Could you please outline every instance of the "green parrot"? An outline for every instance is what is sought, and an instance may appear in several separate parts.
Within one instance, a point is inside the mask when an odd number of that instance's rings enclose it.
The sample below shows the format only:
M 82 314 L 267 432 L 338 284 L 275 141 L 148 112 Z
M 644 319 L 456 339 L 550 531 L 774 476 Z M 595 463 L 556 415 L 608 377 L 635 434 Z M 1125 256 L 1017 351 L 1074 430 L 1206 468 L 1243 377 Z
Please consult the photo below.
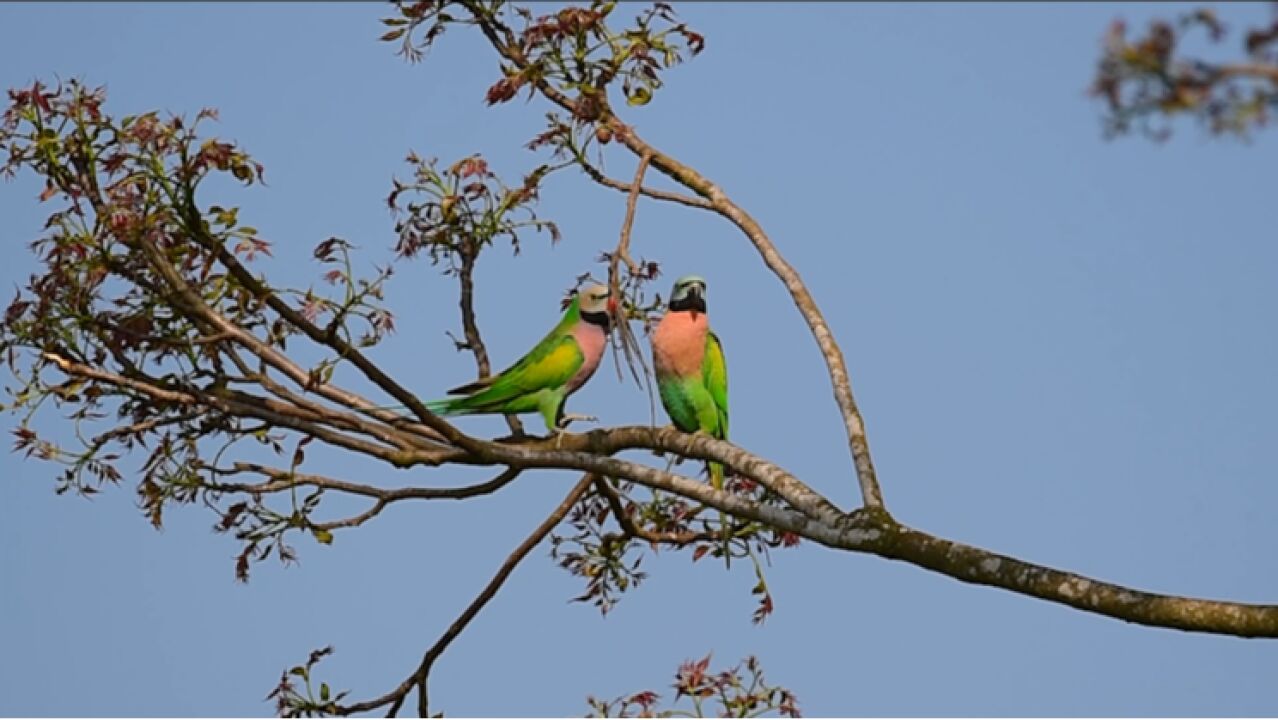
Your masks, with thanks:
M 687 433 L 703 432 L 717 439 L 727 440 L 728 435 L 728 395 L 725 356 L 719 339 L 709 328 L 706 306 L 706 280 L 690 275 L 678 279 L 674 284 L 667 310 L 651 336 L 655 372 L 662 404 L 676 427 Z M 707 465 L 712 487 L 722 490 L 724 486 L 724 469 L 720 463 L 710 461 Z M 729 559 L 728 538 L 725 538 L 725 560 Z
M 449 390 L 448 394 L 461 396 L 426 403 L 427 408 L 439 415 L 500 414 L 540 412 L 550 433 L 558 435 L 573 420 L 595 420 L 590 416 L 564 415 L 564 407 L 567 397 L 584 385 L 596 371 L 603 355 L 616 306 L 607 286 L 595 284 L 575 293 L 568 302 L 562 319 L 531 351 L 501 373 Z

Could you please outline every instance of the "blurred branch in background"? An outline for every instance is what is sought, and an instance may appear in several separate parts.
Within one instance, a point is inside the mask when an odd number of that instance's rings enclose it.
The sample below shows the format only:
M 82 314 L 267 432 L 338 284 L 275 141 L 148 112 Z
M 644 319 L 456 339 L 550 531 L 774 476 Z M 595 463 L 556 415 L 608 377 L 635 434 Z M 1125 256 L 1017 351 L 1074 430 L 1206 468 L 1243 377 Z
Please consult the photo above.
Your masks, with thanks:
M 1213 134 L 1245 137 L 1252 131 L 1267 126 L 1278 107 L 1278 4 L 1270 4 L 1271 21 L 1240 31 L 1226 27 L 1211 9 L 1201 7 L 1171 20 L 1154 20 L 1143 35 L 1129 40 L 1126 22 L 1116 19 L 1105 34 L 1092 93 L 1106 101 L 1105 132 L 1110 137 L 1135 130 L 1158 141 L 1171 136 L 1171 119 L 1183 115 L 1193 116 Z M 1236 48 L 1237 55 L 1226 61 L 1208 61 L 1185 47 L 1198 38 L 1205 38 L 1211 46 Z

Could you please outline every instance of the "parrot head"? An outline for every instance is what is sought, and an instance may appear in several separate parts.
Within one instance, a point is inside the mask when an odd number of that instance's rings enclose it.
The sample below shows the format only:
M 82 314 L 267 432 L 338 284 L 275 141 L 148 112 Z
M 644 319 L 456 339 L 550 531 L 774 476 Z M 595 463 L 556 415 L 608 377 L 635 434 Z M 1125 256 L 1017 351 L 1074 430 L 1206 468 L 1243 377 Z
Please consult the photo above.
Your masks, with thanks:
M 668 306 L 671 311 L 689 311 L 706 313 L 706 282 L 703 278 L 693 275 L 680 277 L 674 284 Z
M 603 326 L 607 331 L 610 327 L 612 318 L 616 314 L 617 304 L 608 287 L 601 284 L 592 284 L 578 291 L 579 303 L 579 309 L 582 319 Z

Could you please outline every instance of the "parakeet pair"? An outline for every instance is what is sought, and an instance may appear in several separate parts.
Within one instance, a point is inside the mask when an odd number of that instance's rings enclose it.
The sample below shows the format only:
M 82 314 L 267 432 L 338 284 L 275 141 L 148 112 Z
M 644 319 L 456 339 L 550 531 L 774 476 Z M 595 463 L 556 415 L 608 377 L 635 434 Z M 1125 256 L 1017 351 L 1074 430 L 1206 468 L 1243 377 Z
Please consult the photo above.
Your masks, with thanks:
M 549 431 L 560 431 L 566 422 L 584 417 L 564 414 L 565 400 L 591 378 L 601 362 L 617 305 L 606 286 L 595 284 L 573 294 L 559 323 L 528 353 L 503 372 L 447 391 L 457 397 L 427 402 L 429 410 L 441 415 L 495 414 L 540 412 Z M 652 336 L 653 359 L 662 403 L 676 427 L 686 432 L 703 432 L 721 440 L 728 436 L 728 407 L 726 368 L 722 346 L 708 324 L 705 279 L 687 275 L 675 283 L 667 309 Z M 713 486 L 722 488 L 724 470 L 717 462 L 710 465 Z
M 527 354 L 504 372 L 448 391 L 460 397 L 426 403 L 430 411 L 443 415 L 540 412 L 550 433 L 560 434 L 569 420 L 595 418 L 564 414 L 565 400 L 588 381 L 600 363 L 616 309 L 616 300 L 604 285 L 592 285 L 574 294 L 560 323 Z M 685 276 L 675 282 L 667 308 L 651 337 L 655 373 L 662 404 L 676 427 L 687 433 L 703 432 L 717 439 L 727 439 L 729 422 L 726 363 L 719 339 L 709 328 L 706 300 L 706 280 L 696 276 Z M 706 463 L 713 488 L 724 488 L 724 467 L 718 462 Z M 725 561 L 730 555 L 725 538 Z

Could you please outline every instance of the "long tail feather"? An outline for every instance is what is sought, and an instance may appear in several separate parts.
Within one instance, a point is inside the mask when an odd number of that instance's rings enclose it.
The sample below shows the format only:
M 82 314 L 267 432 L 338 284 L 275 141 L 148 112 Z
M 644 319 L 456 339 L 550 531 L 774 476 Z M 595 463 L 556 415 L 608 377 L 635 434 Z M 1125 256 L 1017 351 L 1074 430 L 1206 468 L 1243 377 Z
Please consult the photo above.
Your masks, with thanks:
M 730 569 L 731 551 L 730 542 L 731 538 L 730 527 L 727 517 L 723 512 L 719 512 L 719 520 L 723 535 L 723 551 L 726 567 Z M 716 490 L 723 490 L 725 485 L 724 470 L 721 463 L 709 462 L 708 466 L 711 484 Z
M 458 407 L 459 399 L 443 399 L 431 401 L 424 403 L 425 407 L 431 412 L 437 415 L 446 416 L 458 413 L 464 409 Z
M 425 402 L 424 406 L 431 412 L 438 415 L 445 416 L 459 414 L 465 411 L 465 408 L 460 408 L 456 405 L 460 399 L 454 398 L 452 399 L 443 399 Z M 394 405 L 388 405 L 365 408 L 369 411 L 392 410 L 407 410 L 407 406 L 403 404 L 398 404 Z

